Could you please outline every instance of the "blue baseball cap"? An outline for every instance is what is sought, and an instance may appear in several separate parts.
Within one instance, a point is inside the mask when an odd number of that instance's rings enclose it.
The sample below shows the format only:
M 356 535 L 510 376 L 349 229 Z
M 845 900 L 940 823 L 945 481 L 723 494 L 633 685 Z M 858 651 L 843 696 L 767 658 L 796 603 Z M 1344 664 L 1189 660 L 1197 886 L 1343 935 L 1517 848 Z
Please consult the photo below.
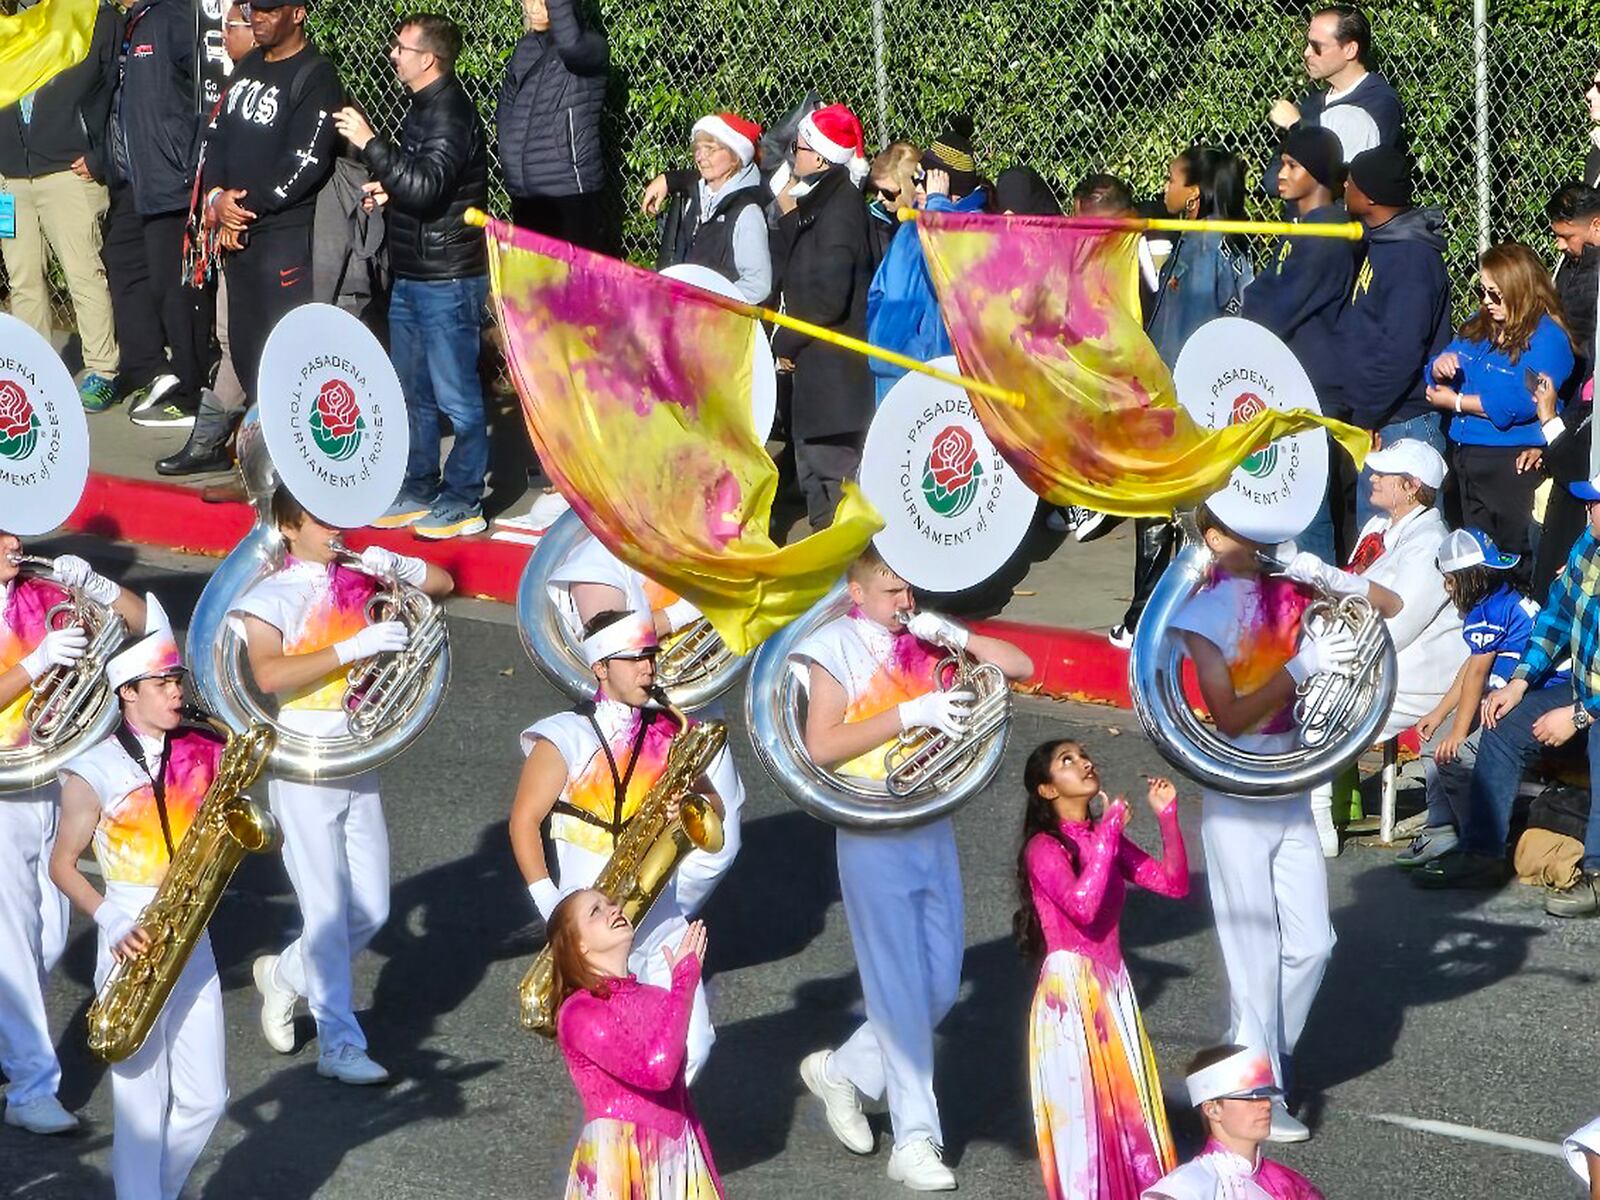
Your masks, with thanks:
M 1475 528 L 1465 528 L 1450 532 L 1441 543 L 1435 560 L 1440 572 L 1453 572 L 1482 564 L 1492 570 L 1508 570 L 1520 562 L 1520 556 L 1499 551 L 1493 540 L 1484 532 Z
M 1572 495 L 1587 502 L 1600 501 L 1600 475 L 1587 480 L 1569 484 L 1568 488 Z

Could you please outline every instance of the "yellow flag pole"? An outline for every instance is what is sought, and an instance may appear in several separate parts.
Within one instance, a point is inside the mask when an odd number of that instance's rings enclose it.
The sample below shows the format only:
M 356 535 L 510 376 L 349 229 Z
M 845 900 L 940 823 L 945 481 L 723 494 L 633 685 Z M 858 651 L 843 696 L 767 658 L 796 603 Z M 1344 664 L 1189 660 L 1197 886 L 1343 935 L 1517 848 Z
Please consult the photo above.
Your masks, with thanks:
M 1358 241 L 1365 235 L 1365 227 L 1359 222 L 1336 223 L 1302 223 L 1278 221 L 1242 221 L 1215 219 L 1186 220 L 1173 218 L 1157 218 L 1084 216 L 1080 217 L 1031 217 L 1027 219 L 1062 227 L 1097 232 L 1187 232 L 1270 237 L 1324 237 Z M 902 206 L 896 211 L 900 221 L 914 221 L 920 217 L 920 210 Z
M 1025 406 L 1025 395 L 1017 391 L 933 367 L 924 362 L 774 310 L 721 296 L 698 288 L 706 302 L 751 319 L 766 321 L 859 354 L 880 359 L 914 372 L 925 375 L 1017 408 Z M 464 224 L 480 228 L 487 227 L 491 218 L 481 210 L 469 207 L 463 215 Z

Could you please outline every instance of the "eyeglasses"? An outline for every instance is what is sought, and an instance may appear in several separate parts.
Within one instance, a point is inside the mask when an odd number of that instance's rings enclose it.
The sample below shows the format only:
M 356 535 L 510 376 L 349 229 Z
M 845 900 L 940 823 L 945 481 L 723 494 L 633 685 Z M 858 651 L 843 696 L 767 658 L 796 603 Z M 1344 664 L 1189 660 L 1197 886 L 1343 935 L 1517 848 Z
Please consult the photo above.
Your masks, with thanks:
M 251 29 L 253 25 L 247 20 L 243 21 L 229 21 L 225 22 L 225 27 L 232 29 Z
M 1502 293 L 1497 289 L 1480 282 L 1475 287 L 1477 294 L 1481 300 L 1498 305 L 1502 303 Z
M 425 53 L 429 52 L 425 48 L 403 45 L 397 36 L 390 39 L 388 46 L 390 52 L 401 51 L 416 53 Z

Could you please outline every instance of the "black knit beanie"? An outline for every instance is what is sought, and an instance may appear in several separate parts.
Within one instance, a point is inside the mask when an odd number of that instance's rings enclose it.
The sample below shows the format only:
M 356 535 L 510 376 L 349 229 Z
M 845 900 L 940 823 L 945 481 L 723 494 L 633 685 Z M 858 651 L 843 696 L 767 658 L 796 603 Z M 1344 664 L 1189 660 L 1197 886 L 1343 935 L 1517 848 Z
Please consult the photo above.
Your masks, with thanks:
M 1379 146 L 1357 155 L 1348 166 L 1350 179 L 1373 203 L 1387 207 L 1405 208 L 1411 205 L 1413 196 L 1411 176 L 1412 160 L 1402 151 L 1392 146 Z
M 1320 185 L 1336 192 L 1342 185 L 1341 172 L 1343 161 L 1342 146 L 1336 134 L 1326 128 L 1301 126 L 1287 135 L 1282 146 L 1282 153 L 1304 167 Z
M 921 163 L 924 170 L 943 170 L 949 174 L 951 194 L 958 197 L 970 194 L 979 185 L 971 141 L 974 125 L 969 117 L 959 115 L 950 119 L 948 128 L 938 137 L 923 155 Z

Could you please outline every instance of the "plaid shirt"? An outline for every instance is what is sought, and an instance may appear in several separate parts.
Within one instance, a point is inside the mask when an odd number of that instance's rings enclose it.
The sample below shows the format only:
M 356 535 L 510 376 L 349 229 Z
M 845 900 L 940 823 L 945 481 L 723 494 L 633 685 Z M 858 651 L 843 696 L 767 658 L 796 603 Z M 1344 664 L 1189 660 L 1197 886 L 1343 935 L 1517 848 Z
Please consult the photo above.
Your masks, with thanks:
M 1576 543 L 1564 569 L 1553 583 L 1513 678 L 1525 680 L 1530 686 L 1538 686 L 1570 650 L 1574 696 L 1592 714 L 1600 716 L 1600 540 L 1587 527 Z

